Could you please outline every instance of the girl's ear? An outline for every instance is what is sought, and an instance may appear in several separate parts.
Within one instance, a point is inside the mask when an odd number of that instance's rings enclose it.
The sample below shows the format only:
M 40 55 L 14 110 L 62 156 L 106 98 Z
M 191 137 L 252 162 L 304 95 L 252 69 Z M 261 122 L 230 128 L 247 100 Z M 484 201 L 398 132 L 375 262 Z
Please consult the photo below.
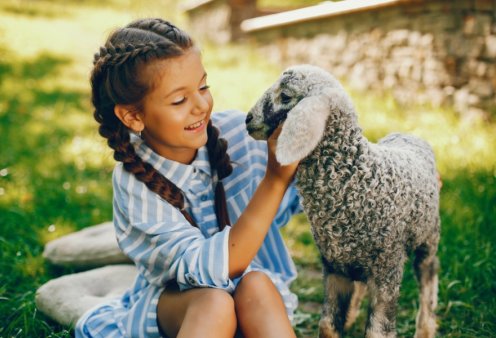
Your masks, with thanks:
M 323 135 L 330 110 L 329 100 L 326 95 L 318 95 L 304 98 L 291 110 L 288 113 L 280 134 L 277 140 L 276 153 L 276 159 L 280 164 L 285 165 L 304 158 L 316 147 Z
M 144 128 L 144 124 L 142 116 L 140 112 L 133 107 L 126 105 L 118 105 L 120 104 L 114 106 L 114 112 L 118 119 L 129 129 L 135 132 L 141 132 Z

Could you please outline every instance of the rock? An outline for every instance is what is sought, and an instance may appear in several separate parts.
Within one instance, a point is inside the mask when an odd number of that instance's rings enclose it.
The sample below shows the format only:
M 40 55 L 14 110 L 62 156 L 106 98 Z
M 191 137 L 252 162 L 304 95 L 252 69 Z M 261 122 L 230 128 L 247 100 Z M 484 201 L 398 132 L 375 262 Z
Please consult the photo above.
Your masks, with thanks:
M 485 44 L 484 53 L 485 57 L 492 58 L 496 59 L 496 35 L 489 35 L 485 37 Z
M 137 270 L 134 265 L 112 265 L 87 271 L 64 276 L 52 280 L 41 286 L 36 293 L 35 300 L 37 308 L 48 317 L 63 325 L 69 326 L 74 325 L 81 316 L 87 311 L 93 307 L 104 302 L 121 296 L 132 284 L 137 274 Z
M 78 267 L 94 267 L 109 264 L 126 263 L 130 261 L 122 252 L 118 246 L 112 221 L 92 226 L 71 234 L 56 239 L 46 244 L 43 255 L 46 260 L 55 265 Z
M 482 99 L 488 98 L 493 96 L 494 94 L 494 89 L 491 82 L 487 80 L 479 79 L 475 78 L 470 80 L 469 85 L 470 91 Z

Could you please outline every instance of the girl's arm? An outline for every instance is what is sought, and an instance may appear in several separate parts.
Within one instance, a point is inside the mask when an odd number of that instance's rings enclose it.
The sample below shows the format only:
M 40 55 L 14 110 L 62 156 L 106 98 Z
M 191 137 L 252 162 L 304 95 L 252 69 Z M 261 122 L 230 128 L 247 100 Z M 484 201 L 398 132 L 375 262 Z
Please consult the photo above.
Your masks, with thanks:
M 242 274 L 256 255 L 263 242 L 286 191 L 293 178 L 297 168 L 298 162 L 285 166 L 281 166 L 276 160 L 274 155 L 277 138 L 281 131 L 281 127 L 279 127 L 268 140 L 268 157 L 267 170 L 265 175 L 249 203 L 242 214 L 232 228 L 229 235 L 229 277 L 234 278 Z

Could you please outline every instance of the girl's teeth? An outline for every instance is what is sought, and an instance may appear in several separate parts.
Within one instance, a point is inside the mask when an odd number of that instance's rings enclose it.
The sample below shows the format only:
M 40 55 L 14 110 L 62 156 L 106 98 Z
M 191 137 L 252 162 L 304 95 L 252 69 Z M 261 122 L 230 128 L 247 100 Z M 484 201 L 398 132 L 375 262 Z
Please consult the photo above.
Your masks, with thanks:
M 198 122 L 194 124 L 187 127 L 186 129 L 195 129 L 199 127 L 203 124 L 203 121 L 199 121 L 201 122 Z

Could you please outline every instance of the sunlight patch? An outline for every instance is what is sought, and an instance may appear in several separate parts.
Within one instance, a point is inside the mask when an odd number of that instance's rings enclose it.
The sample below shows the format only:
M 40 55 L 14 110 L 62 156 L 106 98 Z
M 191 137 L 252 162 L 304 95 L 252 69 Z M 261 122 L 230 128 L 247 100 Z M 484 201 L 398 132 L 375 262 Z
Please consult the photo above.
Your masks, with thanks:
M 82 171 L 88 168 L 98 169 L 99 168 L 111 166 L 115 163 L 112 157 L 111 151 L 105 144 L 103 140 L 88 137 L 76 136 L 61 147 L 60 151 L 63 162 L 74 163 L 77 168 Z
M 29 277 L 36 277 L 45 274 L 44 258 L 41 256 L 34 256 L 28 252 L 25 259 L 17 262 L 17 268 L 24 276 Z
M 55 239 L 67 234 L 72 233 L 77 230 L 73 223 L 62 220 L 55 221 L 57 222 L 47 224 L 38 230 L 38 236 L 39 240 L 43 245 Z

